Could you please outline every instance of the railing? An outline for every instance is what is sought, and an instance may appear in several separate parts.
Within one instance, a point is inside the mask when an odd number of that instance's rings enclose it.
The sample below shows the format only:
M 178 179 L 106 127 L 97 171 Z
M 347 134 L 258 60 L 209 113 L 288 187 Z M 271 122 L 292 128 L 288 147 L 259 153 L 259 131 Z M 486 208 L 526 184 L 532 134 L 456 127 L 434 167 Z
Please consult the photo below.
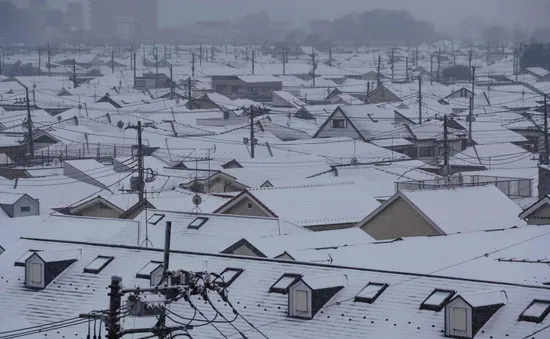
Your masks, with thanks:
M 505 194 L 509 197 L 533 197 L 533 179 L 502 177 L 478 175 L 456 175 L 448 179 L 435 179 L 419 181 L 412 181 L 396 182 L 396 192 L 406 190 L 413 191 L 417 190 L 438 189 L 442 189 L 456 187 L 472 187 L 490 185 L 494 185 Z

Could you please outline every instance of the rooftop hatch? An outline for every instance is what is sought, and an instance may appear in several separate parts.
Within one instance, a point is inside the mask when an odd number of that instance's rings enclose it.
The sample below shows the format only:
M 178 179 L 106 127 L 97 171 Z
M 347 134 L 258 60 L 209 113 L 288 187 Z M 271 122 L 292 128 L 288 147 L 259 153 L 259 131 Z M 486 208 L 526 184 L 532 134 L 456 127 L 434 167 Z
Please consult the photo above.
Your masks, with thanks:
M 519 320 L 523 321 L 539 323 L 543 321 L 550 311 L 550 301 L 542 300 L 533 300 L 528 307 L 524 310 L 520 316 Z
M 457 292 L 450 290 L 434 289 L 430 295 L 424 300 L 420 306 L 420 309 L 436 311 L 437 312 L 441 311 L 447 303 L 453 296 Z
M 150 261 L 141 269 L 137 272 L 136 277 L 137 278 L 147 279 L 150 280 L 151 276 L 151 272 L 160 266 L 163 263 L 160 261 Z
M 166 216 L 163 214 L 158 214 L 156 213 L 149 217 L 147 221 L 149 224 L 156 225 Z
M 203 226 L 209 219 L 205 217 L 198 217 L 194 219 L 188 226 L 189 229 L 195 229 L 197 230 Z
M 270 288 L 268 292 L 273 293 L 287 294 L 290 286 L 299 279 L 301 278 L 301 274 L 284 273 Z
M 84 268 L 84 273 L 88 273 L 97 274 L 101 272 L 113 259 L 114 261 L 114 257 L 110 256 L 98 256 Z
M 227 268 L 222 271 L 220 275 L 221 279 L 219 278 L 215 278 L 214 281 L 218 283 L 220 286 L 224 287 L 228 287 L 242 274 L 244 270 L 239 268 Z

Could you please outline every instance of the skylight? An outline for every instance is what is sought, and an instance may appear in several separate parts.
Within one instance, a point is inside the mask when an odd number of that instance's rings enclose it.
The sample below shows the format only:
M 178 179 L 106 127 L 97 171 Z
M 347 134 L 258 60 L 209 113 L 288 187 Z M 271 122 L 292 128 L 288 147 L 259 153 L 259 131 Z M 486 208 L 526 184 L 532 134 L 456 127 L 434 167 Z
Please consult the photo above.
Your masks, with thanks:
M 524 310 L 520 316 L 519 320 L 524 321 L 539 323 L 543 321 L 550 311 L 550 301 L 542 300 L 533 300 L 529 306 Z
M 30 249 L 21 256 L 15 261 L 14 266 L 19 266 L 23 267 L 25 266 L 25 262 L 30 256 L 36 252 L 41 252 L 41 250 L 38 250 Z
M 156 225 L 166 216 L 163 214 L 156 214 L 156 213 L 149 217 L 147 221 L 149 224 Z
M 369 282 L 357 295 L 353 301 L 358 302 L 373 303 L 377 299 L 388 286 L 388 284 L 376 283 Z
M 222 279 L 218 278 L 215 278 L 214 281 L 223 287 L 228 287 L 242 274 L 244 270 L 239 268 L 225 268 L 220 275 Z
M 434 289 L 430 295 L 424 300 L 420 306 L 420 309 L 430 310 L 438 312 L 442 310 L 443 308 L 456 292 L 451 290 Z
M 297 274 L 288 273 L 284 273 L 270 288 L 268 292 L 273 293 L 287 294 L 288 292 L 289 287 L 296 281 L 301 278 L 301 275 Z
M 97 274 L 101 272 L 114 258 L 115 257 L 109 256 L 98 256 L 84 268 L 84 273 L 88 273 Z
M 205 224 L 209 219 L 205 217 L 198 217 L 192 221 L 188 226 L 189 229 L 197 229 L 197 230 Z
M 136 275 L 136 278 L 150 279 L 151 273 L 151 272 L 157 268 L 161 265 L 162 265 L 162 262 L 158 261 L 150 261 L 150 262 L 146 264 L 143 268 L 138 271 Z

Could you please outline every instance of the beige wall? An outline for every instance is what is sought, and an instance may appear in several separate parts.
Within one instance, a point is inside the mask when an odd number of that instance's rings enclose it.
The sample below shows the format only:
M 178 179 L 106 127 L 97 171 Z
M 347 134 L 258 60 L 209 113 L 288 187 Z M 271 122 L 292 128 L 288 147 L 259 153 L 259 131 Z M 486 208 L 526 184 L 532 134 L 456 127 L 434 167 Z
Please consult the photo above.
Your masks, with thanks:
M 258 257 L 258 255 L 245 245 L 241 245 L 241 246 L 235 249 L 232 253 L 232 254 L 236 255 L 247 256 Z
M 400 237 L 440 235 L 440 233 L 436 230 L 417 212 L 402 198 L 397 198 L 395 201 L 367 223 L 361 227 L 366 232 L 376 240 L 396 239 Z
M 252 216 L 263 217 L 270 217 L 258 207 L 257 207 L 255 203 L 252 203 L 252 208 L 248 208 L 248 202 L 252 202 L 246 197 L 223 213 L 223 214 L 240 215 Z
M 107 206 L 103 204 L 104 208 L 101 207 L 102 204 L 95 204 L 93 205 L 80 211 L 81 212 L 76 213 L 76 215 L 83 216 L 95 217 L 108 218 L 118 218 L 120 215 L 120 213 L 110 208 L 106 207 Z
M 543 205 L 543 206 L 530 215 L 530 216 L 527 220 L 528 225 L 545 225 L 550 224 L 550 206 L 548 205 Z

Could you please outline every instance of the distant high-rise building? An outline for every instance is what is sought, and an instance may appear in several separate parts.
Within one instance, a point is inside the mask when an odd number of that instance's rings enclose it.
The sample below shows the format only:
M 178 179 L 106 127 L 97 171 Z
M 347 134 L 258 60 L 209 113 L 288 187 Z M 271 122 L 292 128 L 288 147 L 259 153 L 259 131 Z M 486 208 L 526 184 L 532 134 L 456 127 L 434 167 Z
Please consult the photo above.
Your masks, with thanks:
M 48 7 L 48 0 L 30 0 L 29 5 L 30 8 L 37 9 L 43 9 Z
M 66 14 L 67 24 L 72 28 L 80 31 L 84 31 L 84 8 L 82 3 L 78 2 L 71 2 L 67 4 L 67 16 Z
M 142 41 L 152 41 L 155 39 L 158 27 L 157 11 L 158 5 L 158 0 L 89 0 L 90 12 L 90 27 L 92 33 L 108 42 L 114 37 L 118 40 L 127 40 L 139 42 Z

